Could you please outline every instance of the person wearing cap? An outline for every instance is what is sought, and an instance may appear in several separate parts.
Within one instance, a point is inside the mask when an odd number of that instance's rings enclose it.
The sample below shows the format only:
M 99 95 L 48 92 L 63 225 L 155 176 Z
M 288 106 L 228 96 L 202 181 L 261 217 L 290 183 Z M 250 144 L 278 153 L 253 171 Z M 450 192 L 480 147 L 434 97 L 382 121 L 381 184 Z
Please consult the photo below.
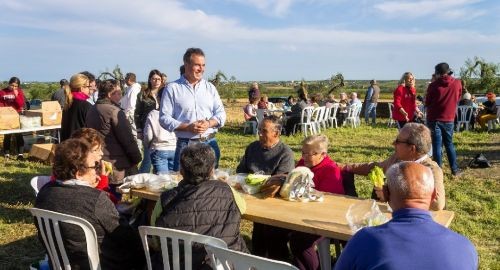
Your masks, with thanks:
M 55 91 L 51 97 L 51 100 L 54 101 L 58 101 L 61 107 L 61 109 L 64 108 L 64 107 L 66 103 L 66 92 L 69 91 L 69 82 L 65 79 L 61 79 L 60 82 L 60 90 L 59 88 L 56 92 Z
M 486 95 L 487 99 L 485 102 L 483 102 L 481 107 L 483 108 L 480 113 L 478 117 L 478 122 L 483 129 L 486 129 L 486 124 L 489 120 L 493 120 L 497 118 L 497 111 L 498 109 L 496 105 L 496 96 L 492 91 L 488 91 Z
M 160 107 L 160 125 L 168 131 L 174 132 L 178 138 L 176 148 L 174 160 L 174 171 L 178 171 L 181 151 L 190 143 L 204 143 L 210 145 L 215 152 L 216 160 L 215 168 L 218 167 L 220 156 L 220 150 L 215 136 L 217 131 L 224 126 L 226 119 L 226 113 L 222 102 L 216 87 L 210 82 L 204 79 L 203 76 L 205 69 L 205 55 L 202 49 L 198 48 L 188 48 L 183 57 L 185 73 L 177 80 L 168 84 L 162 95 Z
M 442 145 L 445 147 L 451 171 L 454 176 L 459 176 L 461 172 L 458 166 L 455 148 L 453 142 L 454 121 L 458 102 L 461 96 L 462 86 L 461 81 L 451 76 L 452 72 L 448 64 L 443 62 L 436 65 L 435 68 L 436 80 L 429 85 L 427 91 L 425 100 L 427 123 L 432 135 L 432 146 L 433 158 L 440 167 L 442 167 Z
M 376 80 L 371 80 L 370 82 L 370 86 L 367 91 L 365 97 L 365 122 L 368 126 L 369 120 L 370 117 L 372 120 L 372 125 L 376 125 L 376 110 L 378 99 L 379 99 L 380 89 L 378 85 Z

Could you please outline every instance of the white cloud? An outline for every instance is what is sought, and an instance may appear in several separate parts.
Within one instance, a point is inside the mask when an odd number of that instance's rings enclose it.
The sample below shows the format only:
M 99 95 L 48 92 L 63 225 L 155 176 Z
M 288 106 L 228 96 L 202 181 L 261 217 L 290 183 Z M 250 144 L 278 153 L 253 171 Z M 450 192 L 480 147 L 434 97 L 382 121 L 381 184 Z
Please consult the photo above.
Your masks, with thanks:
M 480 0 L 420 0 L 418 1 L 383 1 L 374 5 L 375 9 L 376 9 L 391 17 L 408 17 L 413 18 L 431 15 L 442 15 L 442 18 L 451 20 L 454 19 L 462 19 L 466 18 L 470 19 L 470 17 L 463 15 L 472 13 L 475 17 L 485 12 L 481 10 L 475 10 L 471 5 L 482 1 Z
M 292 4 L 292 0 L 234 0 L 243 4 L 249 5 L 257 9 L 262 13 L 268 15 L 278 17 L 283 17 L 288 11 Z

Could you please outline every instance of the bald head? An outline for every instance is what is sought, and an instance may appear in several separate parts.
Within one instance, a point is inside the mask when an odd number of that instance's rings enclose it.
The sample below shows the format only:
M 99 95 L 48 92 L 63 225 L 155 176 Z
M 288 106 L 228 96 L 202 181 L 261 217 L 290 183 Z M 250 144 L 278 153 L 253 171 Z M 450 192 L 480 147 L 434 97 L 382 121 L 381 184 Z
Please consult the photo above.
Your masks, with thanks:
M 408 161 L 395 164 L 390 167 L 387 172 L 387 187 L 389 195 L 389 202 L 394 211 L 400 208 L 419 208 L 428 210 L 434 194 L 434 180 L 432 172 L 430 168 L 415 162 Z

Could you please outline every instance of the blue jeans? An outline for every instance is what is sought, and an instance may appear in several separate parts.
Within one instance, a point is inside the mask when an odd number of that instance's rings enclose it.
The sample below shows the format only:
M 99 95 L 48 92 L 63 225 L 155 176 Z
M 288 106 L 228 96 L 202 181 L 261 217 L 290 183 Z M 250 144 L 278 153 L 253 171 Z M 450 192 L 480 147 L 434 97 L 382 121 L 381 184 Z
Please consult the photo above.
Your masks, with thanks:
M 368 124 L 370 117 L 372 120 L 372 124 L 375 124 L 376 122 L 376 111 L 377 103 L 372 103 L 366 102 L 365 113 L 365 123 Z
M 153 168 L 153 174 L 168 173 L 169 171 L 173 171 L 174 165 L 175 150 L 153 150 L 150 155 Z
M 183 149 L 189 144 L 196 143 L 200 143 L 196 141 L 190 141 L 189 139 L 181 138 L 177 138 L 177 142 L 176 147 L 174 160 L 173 171 L 179 171 L 180 167 L 180 155 Z M 218 165 L 220 157 L 220 149 L 215 138 L 213 138 L 207 141 L 203 142 L 201 142 L 210 145 L 211 146 L 215 153 L 215 168 L 218 168 Z
M 453 144 L 452 137 L 453 139 L 454 122 L 428 121 L 427 125 L 431 131 L 432 141 L 432 146 L 433 158 L 440 167 L 442 167 L 442 146 L 444 145 L 447 155 L 449 163 L 452 173 L 458 172 L 458 166 L 456 158 L 456 153 L 455 148 Z
M 150 152 L 148 148 L 146 146 L 145 148 L 143 143 L 143 160 L 142 161 L 139 169 L 139 173 L 150 173 L 151 169 L 151 163 Z

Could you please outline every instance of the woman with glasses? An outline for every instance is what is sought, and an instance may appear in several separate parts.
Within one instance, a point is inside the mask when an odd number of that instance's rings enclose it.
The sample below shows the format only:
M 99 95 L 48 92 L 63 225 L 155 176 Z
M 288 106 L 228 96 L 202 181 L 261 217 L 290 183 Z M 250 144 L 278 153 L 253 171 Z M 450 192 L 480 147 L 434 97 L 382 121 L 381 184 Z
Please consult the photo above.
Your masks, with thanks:
M 304 166 L 309 168 L 314 174 L 313 180 L 315 189 L 319 191 L 340 194 L 344 194 L 344 190 L 342 182 L 341 170 L 333 160 L 327 155 L 328 143 L 328 138 L 324 135 L 311 135 L 304 139 L 302 143 L 302 157 L 296 166 Z M 324 238 L 317 235 L 293 231 L 289 234 L 290 240 L 290 248 L 293 256 L 294 264 L 300 269 L 319 269 L 319 259 L 315 248 L 317 243 Z
M 86 126 L 86 117 L 87 113 L 92 106 L 87 100 L 89 97 L 90 91 L 89 78 L 82 74 L 76 74 L 71 77 L 69 85 L 69 92 L 66 93 L 66 100 L 65 107 L 63 108 L 61 124 L 61 131 L 60 135 L 61 141 L 68 139 L 74 131 Z
M 25 101 L 24 93 L 20 86 L 20 80 L 16 77 L 10 78 L 8 86 L 0 91 L 0 107 L 11 107 L 19 113 L 21 113 L 24 107 Z M 14 135 L 16 143 L 15 147 L 18 152 L 18 159 L 23 159 L 24 142 L 23 138 L 22 133 L 16 133 Z M 12 134 L 5 134 L 3 141 L 3 149 L 5 157 L 9 157 L 10 155 L 11 142 Z
M 148 87 L 140 92 L 137 97 L 136 108 L 134 114 L 134 118 L 137 130 L 137 135 L 138 139 L 143 139 L 143 130 L 146 123 L 147 117 L 150 112 L 155 109 L 159 109 L 159 103 L 157 97 L 159 91 L 163 83 L 162 74 L 159 70 L 154 69 L 150 71 L 148 78 Z M 150 155 L 148 147 L 143 147 L 143 159 L 139 171 L 141 173 L 149 173 L 151 169 L 151 162 Z
M 141 154 L 133 135 L 131 126 L 127 118 L 125 113 L 116 102 L 118 99 L 116 92 L 121 92 L 120 83 L 116 80 L 107 80 L 101 83 L 98 99 L 95 105 L 89 111 L 87 115 L 87 127 L 92 128 L 101 133 L 104 138 L 103 159 L 113 164 L 113 172 L 109 179 L 111 192 L 120 199 L 120 194 L 115 192 L 116 187 L 122 183 L 124 177 L 137 173 L 137 165 L 141 160 Z
M 54 157 L 53 170 L 54 175 L 57 180 L 46 185 L 39 192 L 35 203 L 35 207 L 83 218 L 92 224 L 96 232 L 99 246 L 100 262 L 102 269 L 142 269 L 144 262 L 142 247 L 138 233 L 128 226 L 120 224 L 117 210 L 104 191 L 95 188 L 99 179 L 95 169 L 100 166 L 96 156 L 92 154 L 92 146 L 82 139 L 68 139 L 57 146 Z M 85 237 L 82 230 L 75 226 L 66 224 L 61 224 L 61 232 L 72 269 L 89 269 L 85 240 Z

